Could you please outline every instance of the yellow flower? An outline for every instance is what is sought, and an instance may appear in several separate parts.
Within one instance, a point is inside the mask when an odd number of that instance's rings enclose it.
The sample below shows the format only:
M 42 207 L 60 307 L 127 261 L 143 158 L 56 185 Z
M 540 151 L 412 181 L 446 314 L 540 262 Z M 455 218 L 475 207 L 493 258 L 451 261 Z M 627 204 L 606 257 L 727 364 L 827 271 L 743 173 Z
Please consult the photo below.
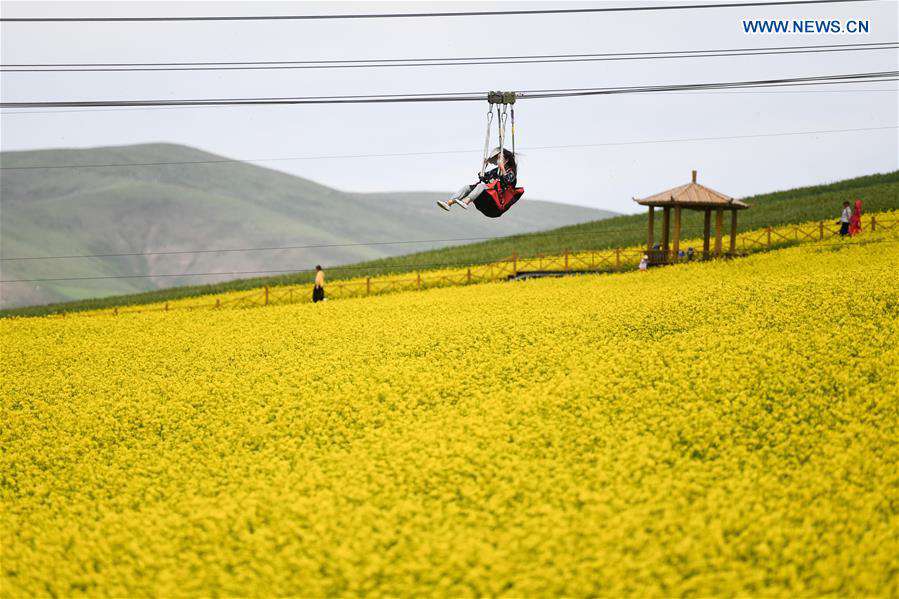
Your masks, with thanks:
M 458 287 L 310 305 L 285 305 L 256 310 L 203 310 L 0 321 L 0 444 L 0 588 L 4 597 L 47 595 L 548 596 L 795 595 L 895 596 L 899 587 L 899 442 L 899 237 L 879 232 L 858 243 L 829 247 L 807 245 L 742 259 L 615 275 Z

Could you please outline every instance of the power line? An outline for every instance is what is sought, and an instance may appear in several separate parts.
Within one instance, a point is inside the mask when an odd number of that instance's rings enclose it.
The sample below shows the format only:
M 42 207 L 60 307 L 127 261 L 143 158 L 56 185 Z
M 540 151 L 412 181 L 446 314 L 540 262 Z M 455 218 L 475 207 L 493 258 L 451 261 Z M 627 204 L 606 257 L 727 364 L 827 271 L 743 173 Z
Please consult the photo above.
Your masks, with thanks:
M 15 64 L 0 65 L 0 72 L 38 73 L 45 72 L 144 72 L 252 70 L 319 69 L 460 66 L 568 63 L 723 57 L 763 56 L 860 51 L 894 50 L 899 42 L 758 48 L 748 48 L 622 53 L 573 54 L 460 58 L 382 59 L 323 61 L 255 61 L 233 62 L 127 63 L 71 63 Z
M 453 150 L 413 152 L 328 155 L 236 159 L 219 159 L 207 160 L 128 163 L 71 164 L 61 165 L 34 165 L 15 167 L 0 167 L 0 171 L 49 170 L 59 169 L 176 166 L 192 165 L 243 164 L 258 162 L 294 161 L 332 159 L 352 159 L 423 156 L 434 155 L 466 154 L 481 152 L 475 148 L 470 150 Z M 712 141 L 806 135 L 828 134 L 885 130 L 899 128 L 899 126 L 880 126 L 874 127 L 785 132 L 724 136 L 685 138 L 676 138 L 595 143 L 521 147 L 519 151 L 526 152 L 542 150 L 621 146 L 632 145 Z
M 833 4 L 869 2 L 874 0 L 782 0 L 765 2 L 736 2 L 675 5 L 561 9 L 480 11 L 451 12 L 338 14 L 226 16 L 173 16 L 151 17 L 44 17 L 0 18 L 0 22 L 34 23 L 61 22 L 70 23 L 79 22 L 165 22 L 188 21 L 268 21 L 293 20 L 358 19 L 461 17 L 568 14 L 635 12 L 758 7 Z
M 84 255 L 65 255 L 0 258 L 4 261 L 26 261 L 60 259 L 77 259 L 123 257 L 139 257 L 169 255 L 263 251 L 357 247 L 416 244 L 465 242 L 486 241 L 501 239 L 508 239 L 521 235 L 539 235 L 546 231 L 535 231 L 531 232 L 511 235 L 462 238 L 419 240 L 406 240 L 344 243 L 336 244 L 318 244 L 241 248 L 225 248 L 209 249 L 111 253 Z M 643 231 L 643 225 L 636 227 L 631 226 L 623 227 L 603 228 L 602 233 L 613 233 Z M 594 232 L 570 233 L 570 237 L 595 236 Z M 686 226 L 682 231 L 691 229 Z
M 63 277 L 32 279 L 16 279 L 0 280 L 0 284 L 89 280 L 124 279 L 167 277 L 207 276 L 263 274 L 299 274 L 315 272 L 315 269 L 276 269 L 274 270 L 239 271 L 185 273 L 181 274 L 173 273 L 130 275 L 108 275 L 81 277 Z M 408 269 L 410 265 L 356 266 L 352 265 L 328 267 L 332 270 L 367 270 L 371 271 L 395 269 Z M 435 263 L 423 263 L 412 265 L 416 268 L 436 268 L 475 265 L 470 262 L 437 262 Z
M 780 46 L 748 47 L 729 49 L 690 50 L 676 51 L 656 51 L 570 54 L 532 55 L 518 55 L 502 57 L 490 56 L 456 57 L 377 59 L 310 60 L 298 61 L 229 61 L 206 62 L 198 61 L 142 63 L 49 63 L 39 64 L 19 63 L 0 65 L 0 67 L 69 67 L 88 66 L 104 67 L 127 66 L 195 66 L 277 64 L 339 64 L 362 63 L 390 63 L 440 61 L 462 61 L 508 59 L 570 58 L 587 57 L 616 56 L 645 56 L 661 54 L 674 54 L 735 51 L 755 51 L 830 48 L 879 46 L 899 43 L 899 41 L 847 44 L 826 44 L 795 46 Z
M 76 259 L 122 257 L 136 257 L 170 255 L 240 252 L 291 250 L 302 249 L 341 248 L 349 247 L 416 244 L 435 243 L 466 242 L 491 240 L 501 238 L 499 236 L 483 237 L 424 240 L 412 240 L 344 243 L 340 244 L 319 244 L 242 248 L 229 248 L 139 252 L 132 252 L 80 255 L 35 256 L 25 257 L 6 257 L 0 258 L 3 261 L 25 261 L 57 259 Z
M 282 274 L 308 274 L 316 271 L 314 269 L 277 269 L 273 270 L 237 271 L 202 272 L 192 273 L 170 273 L 135 275 L 110 275 L 79 277 L 68 277 L 29 279 L 18 279 L 0 280 L 0 284 L 46 282 L 122 279 L 136 279 L 174 277 L 218 276 L 251 275 Z M 488 265 L 496 261 L 478 263 L 453 261 L 449 262 L 425 263 L 410 265 L 356 266 L 352 265 L 328 267 L 332 270 L 363 270 L 374 271 L 397 268 L 402 269 L 428 269 L 467 266 L 479 266 Z M 804 246 L 844 246 L 846 242 L 813 242 L 800 244 Z M 862 243 L 895 243 L 899 241 L 891 239 L 871 240 Z M 537 259 L 537 257 L 520 256 L 519 259 Z M 643 251 L 635 248 L 634 251 Z
M 484 101 L 487 95 L 482 92 L 446 92 L 442 93 L 345 95 L 331 96 L 180 99 L 72 101 L 1 102 L 0 108 L 51 108 L 84 107 L 153 106 L 265 105 L 331 104 Z M 597 88 L 574 88 L 535 90 L 516 92 L 519 99 L 535 99 L 641 93 L 665 91 L 725 89 L 852 83 L 864 81 L 895 81 L 899 71 L 881 71 L 877 72 L 801 77 L 787 77 L 774 79 L 726 82 Z
M 46 282 L 120 279 L 134 279 L 166 277 L 215 276 L 250 275 L 255 274 L 299 274 L 315 272 L 315 269 L 277 269 L 275 270 L 235 271 L 187 273 L 180 274 L 170 273 L 139 275 L 112 275 L 81 277 L 67 277 L 32 279 L 20 279 L 0 280 L 0 284 Z M 434 268 L 463 265 L 463 263 L 453 263 L 447 262 L 415 265 L 424 268 Z M 361 269 L 376 270 L 375 267 L 338 266 L 329 268 L 336 270 L 357 270 Z M 406 266 L 390 266 L 376 267 L 381 269 L 390 268 L 406 268 Z

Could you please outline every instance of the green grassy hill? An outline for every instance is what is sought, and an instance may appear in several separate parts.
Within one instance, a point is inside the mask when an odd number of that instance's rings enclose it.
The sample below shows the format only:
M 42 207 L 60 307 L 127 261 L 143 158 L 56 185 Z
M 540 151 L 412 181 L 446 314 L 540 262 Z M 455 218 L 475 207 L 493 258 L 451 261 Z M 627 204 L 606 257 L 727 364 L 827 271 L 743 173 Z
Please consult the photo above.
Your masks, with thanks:
M 169 144 L 149 144 L 132 146 L 2 153 L 0 248 L 3 257 L 94 254 L 167 250 L 338 244 L 416 239 L 453 239 L 516 234 L 605 218 L 614 213 L 529 199 L 500 221 L 488 221 L 473 211 L 448 216 L 433 205 L 442 193 L 359 194 L 343 192 L 295 176 L 245 163 L 210 163 L 224 158 L 188 147 Z M 387 257 L 429 245 L 362 245 L 277 252 L 245 252 L 68 260 L 3 261 L 3 279 L 115 276 L 140 273 L 151 277 L 2 285 L 0 306 L 7 307 L 139 292 L 211 281 L 210 277 L 158 277 L 163 273 L 233 271 L 294 270 L 318 263 L 333 265 Z M 144 166 L 66 168 L 62 165 L 120 165 L 124 163 Z M 153 163 L 188 162 L 192 163 L 158 165 Z
M 646 214 L 636 214 L 559 228 L 553 230 L 381 259 L 328 270 L 328 280 L 432 268 L 443 266 L 483 263 L 505 258 L 516 252 L 522 256 L 544 253 L 557 254 L 567 249 L 574 251 L 628 246 L 643 243 L 646 238 Z M 815 220 L 837 219 L 843 200 L 862 199 L 868 212 L 899 209 L 899 171 L 872 175 L 816 186 L 776 192 L 744 198 L 752 207 L 740 213 L 739 231 Z M 312 281 L 310 272 L 274 277 L 246 279 L 218 284 L 175 288 L 148 293 L 65 304 L 3 311 L 0 316 L 44 314 L 62 310 L 71 311 L 130 304 L 147 303 L 232 290 L 300 283 Z M 699 236 L 702 227 L 701 213 L 684 212 L 684 236 Z

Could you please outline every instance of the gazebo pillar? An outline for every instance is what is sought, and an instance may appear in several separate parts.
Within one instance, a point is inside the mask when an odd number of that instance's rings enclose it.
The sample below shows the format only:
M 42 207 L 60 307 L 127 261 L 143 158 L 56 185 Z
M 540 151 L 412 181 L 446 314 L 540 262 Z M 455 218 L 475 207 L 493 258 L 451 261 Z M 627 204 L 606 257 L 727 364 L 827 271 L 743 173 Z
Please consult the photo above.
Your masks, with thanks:
M 716 211 L 715 236 L 715 255 L 720 257 L 722 249 L 723 220 L 723 208 L 717 208 Z
M 704 210 L 704 219 L 703 242 L 703 259 L 709 259 L 710 239 L 710 232 L 711 210 L 709 207 Z
M 662 242 L 662 249 L 665 251 L 666 261 L 668 257 L 669 245 L 670 217 L 671 208 L 668 206 L 663 207 L 663 219 Z
M 652 249 L 654 242 L 654 206 L 648 206 L 648 228 L 647 249 L 650 250 Z
M 736 244 L 737 224 L 737 209 L 732 209 L 730 241 L 730 253 L 733 254 L 735 253 Z
M 674 210 L 674 226 L 673 249 L 673 254 L 676 260 L 679 253 L 679 248 L 681 228 L 681 206 L 676 206 Z

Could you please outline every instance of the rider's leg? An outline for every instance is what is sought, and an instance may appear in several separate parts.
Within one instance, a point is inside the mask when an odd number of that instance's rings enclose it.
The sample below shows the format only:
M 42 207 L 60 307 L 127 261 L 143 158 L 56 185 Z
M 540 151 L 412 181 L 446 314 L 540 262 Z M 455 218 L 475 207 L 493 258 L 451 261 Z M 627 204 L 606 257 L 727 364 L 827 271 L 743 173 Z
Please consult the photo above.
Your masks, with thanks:
M 459 189 L 451 198 L 455 200 L 460 199 L 466 196 L 471 190 L 475 186 L 472 184 L 466 184 Z
M 447 211 L 451 205 L 456 204 L 463 208 L 467 208 L 467 204 L 462 202 L 462 198 L 467 197 L 475 186 L 476 185 L 466 185 L 461 188 L 447 201 L 438 201 L 437 205 Z
M 457 203 L 457 204 L 461 203 L 461 200 L 467 196 L 475 186 L 473 185 L 465 185 L 456 192 L 450 199 L 447 203 L 450 204 Z
M 466 206 L 475 200 L 486 188 L 486 184 L 480 181 L 478 184 L 471 187 L 469 192 L 465 196 L 458 200 L 456 200 L 457 203 L 464 204 Z

